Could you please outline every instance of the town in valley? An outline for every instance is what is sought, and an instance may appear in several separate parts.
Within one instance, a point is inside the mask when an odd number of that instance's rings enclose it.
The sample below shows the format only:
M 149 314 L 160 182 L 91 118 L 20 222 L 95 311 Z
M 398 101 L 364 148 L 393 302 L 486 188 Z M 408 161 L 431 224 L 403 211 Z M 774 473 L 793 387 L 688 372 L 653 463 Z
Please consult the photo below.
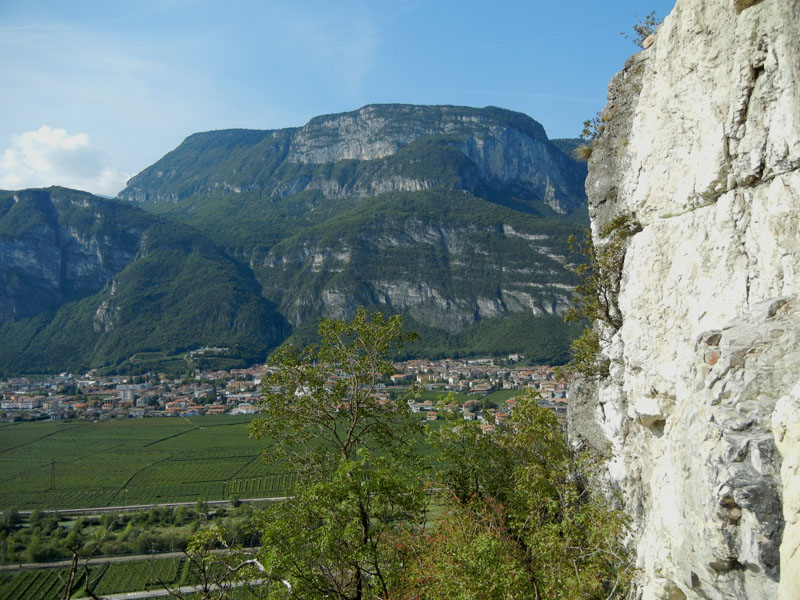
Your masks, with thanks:
M 0 382 L 0 421 L 60 420 L 65 419 L 101 420 L 127 418 L 254 414 L 259 411 L 258 403 L 263 378 L 272 367 L 258 365 L 249 368 L 211 371 L 194 370 L 176 378 L 164 374 L 124 375 L 97 375 L 91 371 L 81 376 L 65 373 L 55 376 L 10 378 Z M 552 409 L 560 420 L 566 416 L 567 384 L 557 379 L 553 368 L 548 366 L 515 366 L 523 357 L 518 354 L 500 360 L 491 358 L 475 359 L 406 360 L 394 363 L 394 374 L 385 378 L 374 391 L 377 401 L 388 401 L 391 395 L 405 392 L 414 384 L 419 391 L 418 397 L 408 401 L 411 412 L 423 414 L 429 422 L 448 416 L 479 421 L 487 431 L 507 417 L 513 409 L 515 397 L 528 390 L 538 392 L 540 405 Z M 346 373 L 335 373 L 331 377 L 346 377 Z

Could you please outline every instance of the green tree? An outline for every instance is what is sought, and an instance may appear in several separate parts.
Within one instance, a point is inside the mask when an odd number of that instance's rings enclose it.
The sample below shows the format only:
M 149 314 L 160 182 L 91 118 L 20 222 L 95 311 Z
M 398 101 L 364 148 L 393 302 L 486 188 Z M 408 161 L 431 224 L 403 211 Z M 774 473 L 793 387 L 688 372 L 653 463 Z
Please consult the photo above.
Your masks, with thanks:
M 431 446 L 437 450 L 437 460 L 439 467 L 437 479 L 440 484 L 446 487 L 459 503 L 466 503 L 472 500 L 485 501 L 492 498 L 502 500 L 510 485 L 511 456 L 490 436 L 485 435 L 476 421 L 450 420 L 442 423 L 439 428 L 431 430 L 428 439 Z
M 194 534 L 189 540 L 184 552 L 188 566 L 189 576 L 195 583 L 196 589 L 190 597 L 205 600 L 231 600 L 242 596 L 237 595 L 236 591 L 242 585 L 252 590 L 253 581 L 264 577 L 259 561 L 242 549 L 240 545 L 230 542 L 227 530 L 217 524 L 213 524 Z M 173 597 L 182 598 L 186 597 L 177 589 L 172 589 L 168 582 L 160 581 Z M 252 594 L 245 597 L 260 598 L 263 594 Z
M 265 454 L 268 464 L 279 460 L 301 476 L 289 500 L 272 506 L 257 519 L 262 532 L 262 550 L 259 555 L 265 577 L 272 582 L 269 597 L 332 598 L 352 600 L 388 597 L 400 571 L 388 542 L 399 527 L 418 523 L 424 515 L 425 498 L 413 442 L 421 427 L 409 413 L 406 395 L 387 401 L 376 397 L 377 385 L 384 376 L 394 371 L 387 357 L 415 335 L 403 333 L 401 317 L 386 317 L 360 308 L 351 322 L 324 320 L 319 324 L 320 344 L 300 349 L 288 345 L 278 350 L 272 358 L 273 371 L 264 381 L 262 406 L 266 415 L 251 424 L 251 434 L 275 441 Z
M 529 559 L 538 597 L 557 599 L 593 599 L 622 598 L 626 596 L 631 567 L 623 544 L 627 522 L 623 512 L 614 509 L 602 495 L 589 493 L 584 484 L 592 466 L 587 457 L 573 455 L 552 412 L 539 407 L 534 397 L 529 397 L 517 403 L 508 430 L 499 442 L 513 455 L 516 464 L 513 472 L 514 486 L 509 512 L 510 528 L 524 548 Z
M 408 418 L 407 395 L 382 403 L 375 395 L 383 375 L 393 373 L 393 366 L 387 356 L 418 336 L 402 331 L 402 317 L 394 316 L 387 319 L 380 313 L 371 314 L 361 307 L 351 322 L 323 319 L 319 326 L 320 343 L 299 349 L 291 345 L 282 346 L 269 360 L 274 370 L 264 378 L 260 406 L 268 416 L 253 421 L 249 432 L 255 437 L 273 439 L 275 444 L 265 452 L 266 463 L 285 460 L 304 475 L 326 474 L 334 470 L 337 460 L 354 458 L 356 450 L 370 440 L 386 449 L 407 446 L 408 435 L 416 423 Z
M 412 531 L 399 539 L 396 545 L 406 567 L 406 573 L 392 598 L 404 599 L 411 598 L 422 600 L 504 600 L 536 598 L 533 583 L 526 575 L 528 568 L 524 550 L 509 532 L 504 507 L 494 501 L 472 500 L 451 505 L 445 517 L 441 519 L 434 531 L 422 533 Z
M 519 398 L 509 423 L 483 438 L 463 437 L 455 439 L 450 455 L 473 456 L 477 463 L 487 456 L 486 439 L 505 455 L 507 477 L 495 480 L 501 484 L 491 497 L 472 496 L 464 501 L 463 494 L 450 493 L 450 508 L 430 537 L 410 536 L 402 540 L 408 571 L 405 587 L 425 599 L 521 598 L 606 600 L 626 597 L 632 570 L 623 542 L 627 531 L 626 518 L 602 496 L 589 494 L 583 483 L 590 468 L 586 458 L 573 455 L 552 412 L 539 407 L 535 395 Z M 442 483 L 452 482 L 446 471 Z
M 14 529 L 22 523 L 22 519 L 19 512 L 16 508 L 10 508 L 4 512 L 3 521 L 6 528 L 10 529 Z

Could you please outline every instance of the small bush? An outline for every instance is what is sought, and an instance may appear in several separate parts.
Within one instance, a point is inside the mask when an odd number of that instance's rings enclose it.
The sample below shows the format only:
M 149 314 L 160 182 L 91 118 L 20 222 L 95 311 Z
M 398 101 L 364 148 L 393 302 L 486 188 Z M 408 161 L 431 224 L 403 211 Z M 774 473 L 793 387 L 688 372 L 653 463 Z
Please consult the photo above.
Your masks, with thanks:
M 638 48 L 644 48 L 644 40 L 651 35 L 655 34 L 658 26 L 664 21 L 658 18 L 656 11 L 652 11 L 642 18 L 637 15 L 635 16 L 636 22 L 632 27 L 634 34 L 632 35 L 627 32 L 620 32 L 621 35 L 627 39 L 630 39 Z
M 600 331 L 617 331 L 622 323 L 616 300 L 619 289 L 628 238 L 642 229 L 640 225 L 628 215 L 619 215 L 610 221 L 599 233 L 601 244 L 595 245 L 590 230 L 586 228 L 583 241 L 579 241 L 574 236 L 570 236 L 569 243 L 572 253 L 583 257 L 577 266 L 566 267 L 580 279 L 573 296 L 573 305 L 565 314 L 565 322 L 576 322 L 587 320 L 590 324 L 579 337 L 572 342 L 571 348 L 572 356 L 569 362 L 557 372 L 562 379 L 572 375 L 579 375 L 590 379 L 603 378 L 608 375 L 608 361 L 600 357 Z

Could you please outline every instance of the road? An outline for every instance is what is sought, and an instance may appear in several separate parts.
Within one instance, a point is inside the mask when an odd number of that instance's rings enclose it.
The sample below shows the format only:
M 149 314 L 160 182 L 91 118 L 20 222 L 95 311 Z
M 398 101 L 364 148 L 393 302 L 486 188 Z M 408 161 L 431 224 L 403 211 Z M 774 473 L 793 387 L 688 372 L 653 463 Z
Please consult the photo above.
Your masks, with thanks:
M 170 590 L 165 589 L 136 592 L 121 593 L 102 596 L 102 600 L 141 600 L 156 597 L 164 597 L 172 595 L 185 594 L 196 592 L 203 592 L 202 586 L 183 586 L 179 588 Z M 258 585 L 264 582 L 263 578 L 246 582 L 239 582 L 231 585 L 234 587 L 242 587 L 245 585 Z M 88 596 L 80 598 L 73 598 L 73 600 L 89 600 Z M 212 590 L 218 589 L 217 586 L 211 586 Z
M 105 556 L 89 557 L 89 563 L 93 565 L 108 563 L 129 562 L 145 560 L 153 560 L 171 558 L 181 558 L 185 556 L 185 552 L 180 551 L 174 552 Z M 71 558 L 62 560 L 36 563 L 18 563 L 4 564 L 0 565 L 0 572 L 7 572 L 53 568 L 70 568 L 72 564 Z M 242 548 L 246 551 L 255 551 L 259 548 L 252 547 Z M 81 564 L 85 564 L 86 558 L 81 558 Z M 213 552 L 225 552 L 225 550 L 213 550 Z
M 121 512 L 143 510 L 166 507 L 171 508 L 182 506 L 193 507 L 197 505 L 196 501 L 194 502 L 181 502 L 150 504 L 131 505 L 85 508 L 49 509 L 43 509 L 35 511 L 46 514 L 57 514 L 62 516 L 79 515 L 90 515 L 111 512 Z M 242 503 L 252 503 L 279 502 L 287 500 L 292 497 L 268 497 L 264 498 L 250 498 L 238 500 Z M 210 507 L 217 506 L 227 506 L 231 505 L 231 500 L 210 500 L 203 503 Z M 34 511 L 18 511 L 18 514 L 23 517 L 28 516 Z

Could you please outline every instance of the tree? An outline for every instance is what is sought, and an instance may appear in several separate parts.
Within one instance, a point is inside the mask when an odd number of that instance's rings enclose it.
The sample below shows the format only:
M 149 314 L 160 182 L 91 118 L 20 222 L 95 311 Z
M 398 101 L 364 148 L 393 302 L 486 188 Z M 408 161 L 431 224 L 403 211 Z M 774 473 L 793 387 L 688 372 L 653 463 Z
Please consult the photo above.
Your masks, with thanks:
M 249 431 L 256 438 L 266 437 L 275 441 L 265 454 L 266 462 L 285 460 L 304 474 L 324 473 L 332 467 L 329 461 L 353 458 L 356 450 L 370 440 L 386 448 L 405 444 L 410 429 L 414 429 L 414 422 L 408 419 L 407 395 L 383 403 L 376 398 L 377 385 L 383 376 L 393 372 L 393 365 L 386 357 L 389 352 L 416 338 L 415 334 L 403 333 L 401 316 L 386 318 L 380 313 L 369 314 L 364 308 L 358 310 L 352 322 L 323 319 L 319 325 L 320 343 L 299 349 L 289 345 L 281 347 L 270 360 L 274 370 L 263 381 L 261 407 L 268 415 L 253 422 Z
M 445 422 L 438 428 L 432 430 L 428 438 L 431 446 L 437 450 L 437 461 L 440 466 L 437 478 L 439 484 L 445 486 L 458 502 L 463 504 L 472 500 L 485 501 L 492 499 L 502 500 L 506 490 L 510 487 L 509 479 L 512 465 L 509 454 L 490 436 L 485 435 L 476 421 L 450 420 Z
M 245 586 L 250 593 L 245 597 L 252 598 L 261 598 L 265 595 L 253 588 L 260 587 L 263 568 L 259 561 L 244 550 L 241 546 L 230 541 L 225 530 L 216 523 L 192 535 L 184 551 L 191 580 L 195 582 L 191 592 L 184 594 L 178 586 L 173 586 L 159 578 L 159 583 L 172 597 L 181 599 L 188 598 L 204 600 L 231 600 L 237 597 L 236 590 Z
M 430 536 L 411 535 L 401 540 L 407 571 L 404 596 L 425 599 L 527 598 L 607 600 L 626 597 L 632 573 L 631 564 L 623 544 L 627 531 L 627 520 L 603 496 L 589 494 L 584 484 L 590 466 L 585 457 L 573 455 L 552 412 L 539 407 L 535 395 L 519 398 L 509 423 L 481 439 L 469 435 L 455 439 L 450 455 L 472 456 L 476 462 L 484 461 L 486 439 L 506 456 L 506 477 L 494 481 L 501 486 L 489 496 L 477 494 L 465 499 L 463 494 L 449 493 L 449 510 Z M 449 482 L 446 471 L 442 483 Z
M 532 580 L 526 576 L 527 567 L 525 552 L 511 534 L 507 526 L 504 507 L 494 501 L 471 500 L 465 503 L 453 503 L 432 532 L 412 532 L 397 541 L 398 552 L 402 554 L 406 572 L 392 598 L 426 600 L 503 600 L 536 598 Z
M 359 309 L 351 322 L 324 319 L 319 325 L 320 343 L 301 349 L 287 345 L 276 352 L 271 361 L 273 372 L 264 379 L 261 406 L 267 415 L 253 422 L 250 433 L 274 441 L 266 453 L 266 463 L 281 462 L 301 476 L 288 501 L 271 506 L 258 518 L 263 544 L 259 557 L 266 579 L 271 580 L 270 597 L 361 599 L 387 597 L 400 572 L 388 542 L 395 530 L 419 522 L 424 516 L 425 497 L 414 445 L 421 425 L 409 413 L 406 395 L 387 400 L 376 397 L 377 384 L 394 369 L 386 356 L 416 336 L 403 332 L 401 317 L 389 317 Z
M 576 147 L 572 154 L 578 160 L 587 161 L 591 156 L 594 145 L 602 134 L 605 128 L 605 121 L 599 111 L 595 116 L 583 122 L 583 128 L 580 134 L 583 143 Z

